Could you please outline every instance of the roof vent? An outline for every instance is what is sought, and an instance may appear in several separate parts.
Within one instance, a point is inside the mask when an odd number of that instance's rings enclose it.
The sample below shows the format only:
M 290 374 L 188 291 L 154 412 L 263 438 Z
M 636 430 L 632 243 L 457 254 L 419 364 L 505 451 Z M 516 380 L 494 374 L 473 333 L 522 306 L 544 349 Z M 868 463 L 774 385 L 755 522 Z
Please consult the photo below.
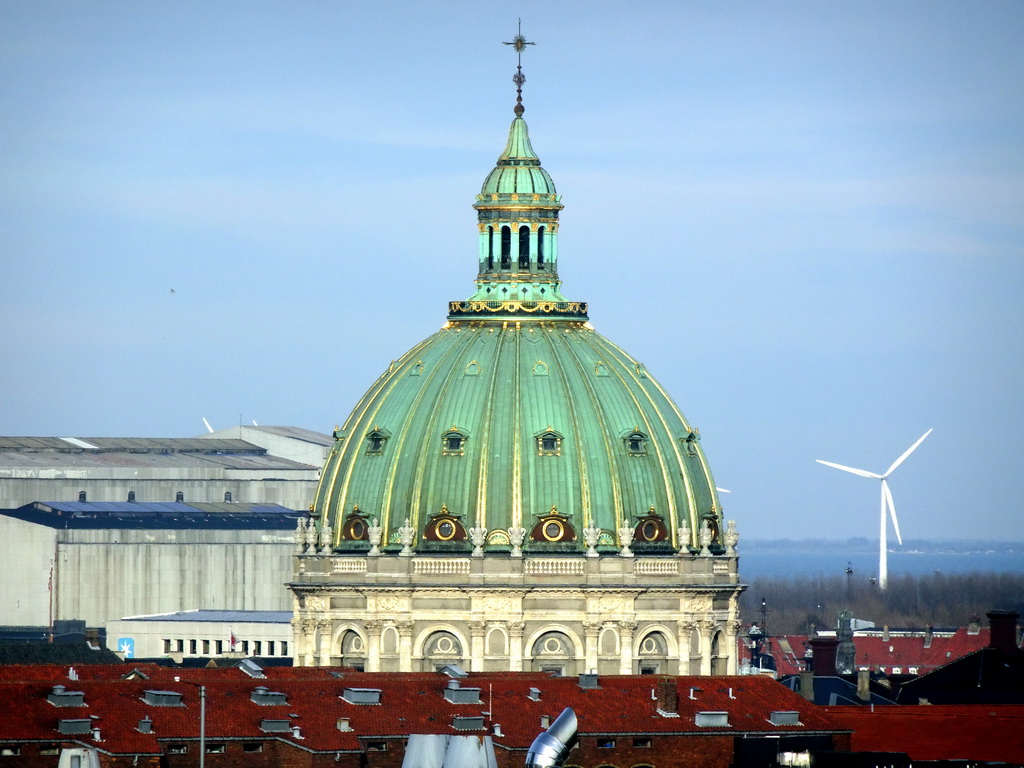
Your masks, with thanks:
M 89 734 L 92 729 L 92 720 L 88 718 L 82 719 L 63 719 L 58 721 L 58 732 L 65 735 L 80 735 Z
M 463 670 L 460 666 L 453 664 L 448 664 L 441 667 L 438 671 L 451 677 L 456 678 L 465 678 L 468 673 Z
M 232 503 L 233 499 L 232 496 L 232 492 L 228 491 L 227 490 L 224 494 L 224 502 L 227 503 Z
M 581 673 L 579 676 L 579 686 L 583 689 L 597 689 L 601 686 L 598 685 L 598 675 L 595 673 Z
M 184 501 L 184 494 L 182 491 L 178 491 L 177 493 L 176 491 L 175 501 L 178 503 L 183 503 Z
M 287 697 L 285 693 L 271 691 L 262 685 L 252 690 L 251 699 L 255 704 L 263 706 L 287 705 Z
M 463 731 L 482 730 L 484 727 L 484 719 L 483 715 L 471 716 L 465 716 L 457 715 L 452 718 L 452 727 L 456 730 Z
M 84 697 L 84 692 L 78 691 L 67 691 L 64 685 L 54 685 L 52 691 L 47 694 L 47 699 L 52 705 L 62 707 L 74 707 L 85 706 Z
M 350 719 L 346 717 L 339 717 L 337 720 L 337 729 L 342 732 L 350 732 L 354 730 L 350 724 Z
M 79 502 L 83 503 L 87 501 L 87 495 L 86 491 L 83 490 L 79 492 L 78 499 Z
M 140 720 L 137 728 L 139 732 L 144 733 L 152 733 L 152 728 L 153 722 L 148 715 Z
M 498 737 L 503 737 L 504 735 L 501 729 L 501 725 L 498 723 L 493 724 L 493 736 Z
M 352 704 L 369 705 L 381 704 L 381 690 L 369 688 L 345 688 L 341 694 L 341 698 L 348 703 Z
M 698 687 L 691 687 L 689 690 L 689 698 L 692 700 L 697 700 L 697 695 L 695 695 L 703 690 Z
M 127 498 L 127 502 L 132 503 L 136 502 L 136 496 L 135 491 L 129 491 L 128 494 Z
M 145 690 L 142 699 L 147 705 L 168 707 L 173 706 L 183 706 L 182 697 L 181 693 L 173 691 Z
M 541 689 L 534 687 L 529 688 L 528 698 L 533 701 L 540 701 L 541 697 Z
M 250 659 L 242 659 L 236 666 L 251 677 L 264 680 L 265 676 L 261 667 Z
M 466 688 L 458 687 L 457 681 L 450 681 L 457 684 L 453 689 L 450 684 L 443 692 L 444 697 L 448 702 L 456 704 L 480 704 L 480 688 Z
M 540 719 L 540 724 L 541 728 L 546 730 L 551 724 L 551 717 L 548 715 L 542 715 Z
M 304 737 L 302 736 L 300 727 L 294 724 L 291 728 L 291 734 L 293 738 L 298 739 L 304 739 Z
M 695 725 L 699 727 L 729 727 L 728 716 L 728 712 L 724 711 L 702 711 L 695 714 Z
M 801 725 L 799 717 L 800 713 L 797 711 L 774 711 L 770 713 L 769 722 L 773 725 Z
M 290 732 L 292 728 L 290 720 L 266 719 L 262 719 L 260 726 L 261 730 L 267 733 L 286 733 Z

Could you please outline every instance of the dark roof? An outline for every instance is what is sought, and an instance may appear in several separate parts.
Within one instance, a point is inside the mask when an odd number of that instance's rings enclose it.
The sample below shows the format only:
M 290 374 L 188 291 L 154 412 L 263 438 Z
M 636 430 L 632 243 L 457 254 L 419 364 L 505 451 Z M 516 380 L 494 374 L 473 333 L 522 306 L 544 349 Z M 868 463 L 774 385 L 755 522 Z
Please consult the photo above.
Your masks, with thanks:
M 68 642 L 51 643 L 34 641 L 26 642 L 0 642 L 0 665 L 49 664 L 73 664 L 77 665 L 90 664 L 108 665 L 121 663 L 119 657 L 109 649 L 94 647 L 85 642 L 72 643 Z
M 83 502 L 37 501 L 12 510 L 0 510 L 1 514 L 53 528 L 99 529 L 114 528 L 134 528 L 163 529 L 167 528 L 262 529 L 282 530 L 294 528 L 297 519 L 305 514 L 276 504 L 227 503 L 135 502 Z

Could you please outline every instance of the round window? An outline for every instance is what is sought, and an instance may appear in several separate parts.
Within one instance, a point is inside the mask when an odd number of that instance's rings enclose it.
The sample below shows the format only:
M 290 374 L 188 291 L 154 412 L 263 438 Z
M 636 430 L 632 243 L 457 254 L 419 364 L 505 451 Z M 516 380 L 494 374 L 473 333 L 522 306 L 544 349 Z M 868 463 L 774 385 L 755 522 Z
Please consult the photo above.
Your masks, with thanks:
M 452 539 L 456 532 L 456 528 L 453 522 L 449 520 L 444 520 L 439 522 L 438 522 L 435 528 L 435 533 L 440 540 L 446 541 Z
M 349 538 L 355 540 L 359 540 L 363 539 L 366 533 L 366 527 L 364 521 L 360 520 L 356 520 L 351 523 L 349 527 Z
M 655 521 L 647 520 L 641 527 L 641 538 L 647 541 L 656 541 L 659 533 L 659 526 Z
M 557 541 L 562 538 L 564 531 L 564 527 L 561 522 L 554 520 L 546 522 L 543 528 L 543 536 L 549 541 Z

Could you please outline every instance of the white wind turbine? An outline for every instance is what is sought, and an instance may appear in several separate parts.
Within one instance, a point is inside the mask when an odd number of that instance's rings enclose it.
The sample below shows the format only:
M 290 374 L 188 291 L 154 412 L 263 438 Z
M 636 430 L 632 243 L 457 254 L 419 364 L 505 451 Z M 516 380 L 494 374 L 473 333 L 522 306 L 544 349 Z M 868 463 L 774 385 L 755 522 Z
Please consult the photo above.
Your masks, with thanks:
M 895 460 L 885 473 L 879 474 L 822 460 L 815 460 L 819 463 L 864 477 L 880 479 L 881 483 L 879 582 L 879 587 L 884 590 L 887 585 L 887 532 L 886 511 L 888 507 L 897 539 L 902 544 L 900 532 L 892 495 L 886 480 L 891 474 L 925 439 L 934 429 L 929 429 L 908 449 L 901 456 Z

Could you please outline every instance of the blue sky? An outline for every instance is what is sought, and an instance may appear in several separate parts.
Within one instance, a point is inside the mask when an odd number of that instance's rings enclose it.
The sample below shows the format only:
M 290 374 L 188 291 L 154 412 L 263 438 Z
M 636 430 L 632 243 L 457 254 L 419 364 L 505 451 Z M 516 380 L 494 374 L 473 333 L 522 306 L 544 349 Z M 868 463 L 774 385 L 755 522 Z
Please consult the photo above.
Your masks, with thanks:
M 816 457 L 881 472 L 929 427 L 936 430 L 890 479 L 905 538 L 1024 538 L 1021 397 L 1024 367 L 1024 4 L 1018 2 L 658 3 L 171 2 L 0 2 L 0 286 L 0 434 L 186 436 L 239 423 L 288 424 L 329 432 L 391 360 L 443 324 L 447 301 L 471 294 L 477 253 L 473 197 L 503 146 L 514 100 L 512 38 L 518 16 L 534 46 L 524 56 L 526 115 L 534 144 L 564 199 L 559 264 L 567 297 L 589 301 L 595 327 L 645 363 L 699 428 L 729 516 L 746 538 L 877 536 L 878 483 L 817 465 Z

